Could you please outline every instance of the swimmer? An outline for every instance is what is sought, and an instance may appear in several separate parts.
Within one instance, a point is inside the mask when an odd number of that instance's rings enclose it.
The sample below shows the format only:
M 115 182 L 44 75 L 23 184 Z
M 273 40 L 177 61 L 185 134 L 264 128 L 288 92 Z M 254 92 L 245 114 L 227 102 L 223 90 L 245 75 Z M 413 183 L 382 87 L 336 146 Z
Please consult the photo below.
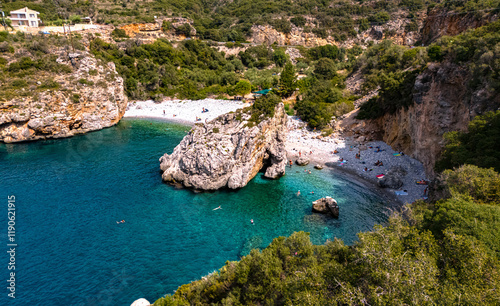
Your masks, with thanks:
M 251 224 L 254 224 L 254 222 L 252 218 L 251 220 Z
M 220 204 L 220 206 L 212 210 L 215 210 L 222 209 L 221 206 Z
M 309 192 L 312 194 L 314 194 L 314 191 L 311 191 L 313 192 Z
M 299 190 L 296 195 L 299 196 L 300 196 L 300 190 Z

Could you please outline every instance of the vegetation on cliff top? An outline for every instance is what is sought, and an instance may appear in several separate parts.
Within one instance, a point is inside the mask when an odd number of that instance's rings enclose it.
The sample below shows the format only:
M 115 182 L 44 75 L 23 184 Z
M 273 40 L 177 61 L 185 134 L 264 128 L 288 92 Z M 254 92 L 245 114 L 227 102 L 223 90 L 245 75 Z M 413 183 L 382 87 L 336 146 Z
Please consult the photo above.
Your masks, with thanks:
M 488 168 L 493 167 L 495 171 L 500 172 L 500 152 L 499 148 L 500 138 L 500 109 L 499 111 L 486 113 L 485 115 L 475 117 L 470 123 L 467 132 L 462 132 L 456 131 L 447 133 L 443 136 L 447 143 L 440 159 L 436 164 L 436 169 L 440 171 L 453 168 L 465 164 L 469 164 L 476 165 L 480 167 Z
M 0 101 L 8 101 L 20 96 L 23 97 L 32 96 L 41 91 L 60 88 L 60 84 L 52 80 L 55 75 L 68 74 L 74 70 L 71 66 L 60 64 L 56 62 L 58 55 L 52 53 L 58 47 L 62 49 L 70 47 L 70 42 L 68 38 L 61 36 L 33 36 L 18 32 L 14 36 L 3 30 L 0 34 Z M 74 39 L 74 46 L 82 47 L 77 38 Z
M 443 37 L 433 44 L 426 48 L 421 47 L 411 48 L 395 45 L 388 41 L 381 43 L 370 48 L 357 60 L 355 69 L 361 70 L 365 79 L 363 86 L 366 91 L 380 87 L 379 95 L 361 106 L 357 119 L 372 119 L 377 118 L 387 113 L 392 113 L 403 107 L 407 107 L 413 103 L 413 90 L 417 74 L 424 71 L 428 62 L 439 62 L 459 65 L 468 71 L 471 77 L 468 86 L 471 92 L 480 88 L 500 94 L 500 62 L 496 59 L 500 58 L 500 50 L 497 46 L 500 42 L 500 20 L 453 37 Z
M 20 1 L 8 0 L 3 2 L 3 9 L 7 12 L 27 6 L 40 12 L 41 20 L 48 24 L 62 24 L 66 19 L 77 20 L 82 17 L 91 16 L 95 22 L 117 25 L 138 22 L 155 22 L 155 17 L 181 17 L 190 18 L 193 22 L 199 38 L 220 41 L 244 41 L 251 33 L 252 25 L 271 25 L 280 32 L 287 33 L 295 26 L 303 28 L 304 32 L 311 32 L 320 37 L 333 36 L 336 41 L 343 41 L 361 31 L 367 30 L 373 25 L 382 25 L 396 18 L 407 18 L 414 29 L 418 16 L 436 7 L 465 14 L 471 13 L 480 18 L 485 14 L 496 13 L 493 9 L 498 8 L 500 0 L 465 0 L 461 1 L 419 0 L 376 0 L 372 1 L 358 0 L 354 1 L 332 0 L 327 1 L 309 0 L 304 1 L 268 0 L 210 1 L 193 0 L 117 1 L 80 1 L 30 0 Z

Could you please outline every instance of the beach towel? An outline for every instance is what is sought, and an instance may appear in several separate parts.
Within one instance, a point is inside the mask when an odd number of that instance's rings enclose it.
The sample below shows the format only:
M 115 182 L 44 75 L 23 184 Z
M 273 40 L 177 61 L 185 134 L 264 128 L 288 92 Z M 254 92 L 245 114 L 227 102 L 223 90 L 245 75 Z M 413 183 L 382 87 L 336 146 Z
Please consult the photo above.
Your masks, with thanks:
M 395 191 L 395 194 L 398 195 L 408 195 L 408 193 L 404 191 Z
M 381 179 L 386 175 L 382 174 L 380 174 L 375 176 L 380 179 Z
M 393 156 L 401 156 L 401 154 L 399 153 L 393 153 Z
M 423 181 L 416 181 L 416 184 L 419 185 L 428 185 L 428 183 L 429 182 L 425 181 L 421 180 Z

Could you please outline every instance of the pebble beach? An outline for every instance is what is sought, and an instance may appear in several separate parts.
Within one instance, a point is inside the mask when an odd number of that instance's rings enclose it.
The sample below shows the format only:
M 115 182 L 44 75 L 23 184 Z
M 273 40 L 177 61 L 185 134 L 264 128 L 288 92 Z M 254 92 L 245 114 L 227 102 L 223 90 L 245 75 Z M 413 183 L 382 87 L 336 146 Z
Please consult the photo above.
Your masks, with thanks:
M 329 136 L 322 136 L 321 132 L 308 130 L 305 123 L 296 117 L 289 117 L 288 126 L 289 130 L 286 147 L 289 159 L 295 162 L 301 155 L 310 159 L 312 164 L 334 168 L 358 176 L 372 184 L 381 191 L 388 193 L 394 199 L 402 204 L 411 203 L 419 199 L 424 199 L 427 185 L 420 185 L 415 182 L 427 179 L 422 163 L 408 156 L 395 151 L 383 141 L 374 141 L 363 143 L 358 143 L 349 137 L 345 137 L 334 133 Z M 405 169 L 407 173 L 403 180 L 403 185 L 399 190 L 376 187 L 380 178 L 387 173 L 390 168 L 400 166 Z M 377 161 L 382 161 L 383 166 L 374 166 Z M 360 155 L 358 160 L 356 154 Z

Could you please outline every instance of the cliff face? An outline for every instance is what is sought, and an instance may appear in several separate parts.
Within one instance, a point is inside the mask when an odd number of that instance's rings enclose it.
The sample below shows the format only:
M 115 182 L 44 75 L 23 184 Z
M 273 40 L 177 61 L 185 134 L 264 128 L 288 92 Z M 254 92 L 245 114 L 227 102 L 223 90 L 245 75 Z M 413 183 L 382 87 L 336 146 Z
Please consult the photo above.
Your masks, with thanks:
M 368 139 L 379 139 L 384 141 L 396 150 L 401 151 L 422 162 L 427 173 L 430 177 L 434 176 L 434 166 L 444 146 L 443 134 L 451 131 L 466 130 L 471 119 L 478 115 L 491 110 L 497 110 L 500 106 L 500 96 L 485 88 L 472 91 L 468 86 L 471 76 L 467 69 L 451 63 L 431 64 L 424 72 L 417 77 L 413 91 L 413 104 L 407 109 L 402 108 L 393 114 L 386 114 L 382 117 L 375 120 L 355 120 L 356 111 L 353 112 L 338 126 L 350 135 L 364 136 Z
M 494 14 L 489 14 L 484 16 L 478 17 L 473 13 L 459 13 L 442 9 L 436 9 L 431 11 L 426 19 L 421 32 L 423 44 L 427 45 L 433 42 L 442 36 L 446 35 L 451 36 L 457 35 L 469 29 L 479 27 L 498 19 L 498 15 Z
M 276 42 L 279 45 L 314 47 L 329 44 L 333 44 L 341 47 L 350 48 L 357 44 L 361 45 L 365 45 L 371 41 L 377 43 L 385 39 L 391 39 L 394 43 L 402 45 L 412 45 L 421 38 L 417 30 L 406 32 L 406 26 L 410 23 L 409 19 L 405 18 L 405 14 L 401 11 L 396 13 L 397 17 L 383 25 L 376 25 L 367 30 L 359 32 L 355 37 L 351 37 L 344 41 L 337 41 L 330 35 L 325 38 L 322 38 L 311 32 L 305 32 L 302 28 L 292 25 L 290 33 L 282 33 L 270 26 L 256 25 L 252 26 L 251 31 L 252 34 L 249 41 L 256 44 L 272 44 Z M 425 14 L 415 19 L 416 25 L 419 30 L 422 26 L 424 21 Z M 356 32 L 360 29 L 355 28 Z
M 50 138 L 56 138 L 67 137 L 91 131 L 97 130 L 114 125 L 122 118 L 127 106 L 127 98 L 124 93 L 123 80 L 117 74 L 113 63 L 103 66 L 98 64 L 96 59 L 86 52 L 72 59 L 62 56 L 58 59 L 59 63 L 69 64 L 73 62 L 76 71 L 68 75 L 54 76 L 54 82 L 59 84 L 59 88 L 41 92 L 28 97 L 19 97 L 7 102 L 3 102 L 0 106 L 0 141 L 7 142 L 16 142 Z
M 287 161 L 285 147 L 287 118 L 282 102 L 276 107 L 274 116 L 261 122 L 256 126 L 248 127 L 249 114 L 240 112 L 225 114 L 205 124 L 196 124 L 175 149 L 171 155 L 166 154 L 160 158 L 163 181 L 181 183 L 186 187 L 202 190 L 214 190 L 226 187 L 232 189 L 244 187 L 263 167 L 267 166 L 265 177 L 272 178 L 277 178 L 284 175 Z

